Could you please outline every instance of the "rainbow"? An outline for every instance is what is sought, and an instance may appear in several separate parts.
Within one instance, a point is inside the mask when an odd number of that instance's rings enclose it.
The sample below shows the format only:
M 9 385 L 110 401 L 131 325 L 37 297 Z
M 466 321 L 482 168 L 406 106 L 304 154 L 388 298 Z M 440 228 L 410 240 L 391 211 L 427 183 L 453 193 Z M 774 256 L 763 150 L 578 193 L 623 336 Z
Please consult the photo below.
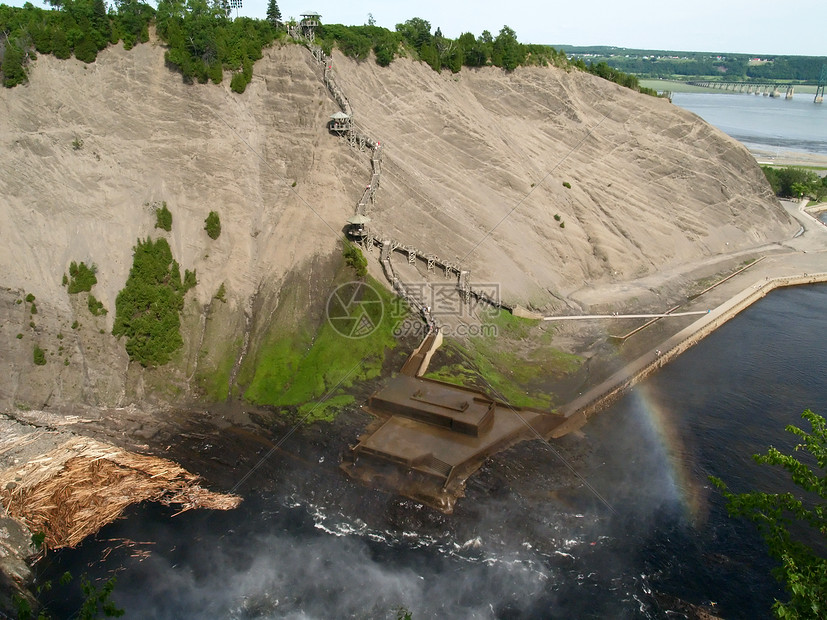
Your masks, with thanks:
M 684 509 L 686 516 L 696 524 L 704 519 L 706 512 L 706 480 L 700 481 L 692 472 L 692 460 L 684 442 L 666 395 L 659 394 L 653 382 L 644 382 L 636 386 L 627 397 L 631 400 L 635 411 L 640 415 L 645 429 L 651 435 L 645 445 L 654 445 L 658 453 L 653 456 L 664 464 L 664 473 L 674 500 Z

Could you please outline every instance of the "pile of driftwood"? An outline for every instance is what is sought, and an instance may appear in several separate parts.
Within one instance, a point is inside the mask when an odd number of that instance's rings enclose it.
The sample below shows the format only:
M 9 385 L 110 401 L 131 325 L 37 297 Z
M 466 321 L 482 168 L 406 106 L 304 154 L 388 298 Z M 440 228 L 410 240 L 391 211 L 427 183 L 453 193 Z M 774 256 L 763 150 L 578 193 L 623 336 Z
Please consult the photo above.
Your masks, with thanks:
M 72 547 L 120 516 L 129 505 L 147 500 L 181 506 L 178 513 L 195 508 L 227 510 L 237 507 L 240 497 L 212 492 L 197 485 L 198 477 L 169 460 L 130 452 L 91 439 L 75 437 L 49 452 L 20 465 L 0 471 L 0 501 L 12 517 L 21 521 L 34 533 L 43 532 L 47 548 Z

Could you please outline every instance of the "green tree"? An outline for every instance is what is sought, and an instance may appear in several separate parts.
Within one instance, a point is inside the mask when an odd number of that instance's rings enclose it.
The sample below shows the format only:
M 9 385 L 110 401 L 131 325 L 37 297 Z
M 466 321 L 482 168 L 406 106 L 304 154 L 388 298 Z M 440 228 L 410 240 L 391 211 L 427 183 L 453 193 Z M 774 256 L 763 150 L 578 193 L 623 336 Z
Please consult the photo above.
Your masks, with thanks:
M 773 573 L 785 585 L 791 600 L 787 602 L 776 601 L 772 607 L 777 618 L 824 618 L 827 614 L 827 558 L 823 555 L 827 546 L 827 420 L 807 409 L 802 415 L 810 424 L 813 431 L 809 433 L 791 424 L 785 428 L 800 440 L 794 451 L 807 453 L 799 459 L 770 447 L 765 455 L 754 455 L 755 462 L 784 468 L 801 493 L 768 493 L 755 491 L 744 493 L 732 493 L 720 479 L 710 477 L 711 482 L 720 490 L 727 501 L 727 509 L 730 516 L 744 517 L 754 522 L 768 546 L 770 555 L 781 563 Z
M 793 183 L 791 186 L 791 193 L 793 197 L 803 198 L 807 193 L 809 189 L 809 185 L 802 183 Z
M 268 3 L 266 15 L 267 19 L 273 26 L 277 26 L 281 22 L 282 16 L 276 0 L 269 0 Z
M 97 282 L 96 276 L 97 268 L 93 263 L 90 268 L 83 262 L 77 264 L 74 260 L 70 264 L 69 271 L 68 294 L 76 294 L 82 292 L 89 292 Z
M 354 268 L 357 277 L 362 278 L 367 275 L 367 260 L 359 248 L 353 244 L 347 241 L 345 241 L 343 252 L 346 264 Z
M 209 237 L 214 240 L 220 236 L 221 230 L 220 218 L 217 212 L 211 210 L 210 212 L 205 220 L 205 229 Z
M 52 30 L 51 39 L 52 53 L 59 59 L 68 59 L 71 55 L 71 50 L 66 33 L 61 28 Z
M 94 62 L 96 59 L 98 47 L 92 35 L 84 33 L 74 46 L 74 53 L 76 58 L 88 64 Z
M 419 18 L 412 18 L 401 24 L 397 24 L 395 28 L 398 33 L 400 33 L 405 40 L 418 51 L 426 44 L 431 42 L 431 24 L 426 20 Z
M 156 210 L 156 221 L 155 228 L 159 228 L 168 232 L 170 232 L 172 227 L 172 215 L 167 206 L 167 203 L 164 201 L 159 209 Z
M 507 26 L 503 26 L 500 32 L 493 42 L 492 55 L 492 63 L 503 68 L 507 71 L 511 71 L 524 62 L 526 55 L 522 45 L 518 42 L 516 34 L 514 30 Z
M 28 80 L 24 66 L 24 55 L 23 51 L 6 38 L 2 62 L 0 66 L 3 76 L 3 86 L 10 88 L 24 83 Z
M 124 288 L 119 293 L 116 299 L 116 314 L 112 332 L 114 336 L 127 336 L 126 348 L 131 360 L 137 361 L 144 366 L 163 365 L 171 359 L 173 353 L 183 345 L 180 329 L 180 312 L 183 307 L 183 299 L 188 287 L 194 285 L 196 274 L 188 272 L 183 282 L 178 263 L 174 260 L 167 240 L 163 238 L 154 241 L 148 237 L 144 242 L 140 240 L 134 249 L 133 264 Z
M 91 620 L 102 617 L 120 617 L 124 615 L 125 611 L 117 606 L 110 599 L 116 583 L 116 578 L 112 577 L 108 580 L 99 588 L 93 584 L 85 575 L 81 575 L 81 589 L 85 598 L 82 606 L 78 614 L 78 618 L 82 620 Z
M 818 199 L 825 194 L 825 183 L 814 171 L 796 167 L 775 168 L 768 166 L 762 166 L 762 170 L 776 195 L 783 197 L 794 197 L 799 198 L 805 195 L 810 195 Z
M 232 91 L 239 94 L 243 93 L 246 89 L 248 82 L 246 77 L 242 72 L 238 72 L 233 74 L 230 85 Z

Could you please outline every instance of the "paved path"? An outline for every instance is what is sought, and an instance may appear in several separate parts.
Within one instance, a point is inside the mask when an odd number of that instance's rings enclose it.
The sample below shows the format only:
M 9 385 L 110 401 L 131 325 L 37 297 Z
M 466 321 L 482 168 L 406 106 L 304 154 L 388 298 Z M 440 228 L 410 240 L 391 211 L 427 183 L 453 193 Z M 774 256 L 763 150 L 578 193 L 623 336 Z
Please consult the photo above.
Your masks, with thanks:
M 587 320 L 604 319 L 645 319 L 658 318 L 681 317 L 706 314 L 711 310 L 695 311 L 669 313 L 647 314 L 604 314 L 582 315 L 565 315 L 542 317 L 543 321 Z
M 752 269 L 746 270 L 706 294 L 687 302 L 686 307 L 708 304 L 715 298 L 717 305 L 713 310 L 696 310 L 704 316 L 671 336 L 652 349 L 632 361 L 603 381 L 560 408 L 560 413 L 569 418 L 571 422 L 556 429 L 551 436 L 558 437 L 582 426 L 589 417 L 609 406 L 630 388 L 698 342 L 726 322 L 776 288 L 822 282 L 827 282 L 827 227 L 803 209 L 807 201 L 799 203 L 784 201 L 783 205 L 794 218 L 801 223 L 803 230 L 794 238 L 781 244 L 791 250 L 786 253 L 768 256 Z M 694 313 L 688 310 L 684 315 Z

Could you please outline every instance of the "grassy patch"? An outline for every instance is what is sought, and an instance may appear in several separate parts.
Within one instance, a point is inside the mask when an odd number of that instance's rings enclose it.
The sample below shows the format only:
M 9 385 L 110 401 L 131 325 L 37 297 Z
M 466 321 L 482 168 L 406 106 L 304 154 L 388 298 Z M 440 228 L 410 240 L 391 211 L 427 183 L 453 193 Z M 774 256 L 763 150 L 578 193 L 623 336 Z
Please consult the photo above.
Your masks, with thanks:
M 395 348 L 397 343 L 393 335 L 394 323 L 388 316 L 396 306 L 395 298 L 374 280 L 368 278 L 368 284 L 379 294 L 384 310 L 383 318 L 378 323 L 378 328 L 361 338 L 346 338 L 324 318 L 313 326 L 307 324 L 290 331 L 277 327 L 269 332 L 264 342 L 259 346 L 251 379 L 244 395 L 245 399 L 255 404 L 270 405 L 293 412 L 303 417 L 308 414 L 306 421 L 331 420 L 337 410 L 353 402 L 353 397 L 346 391 L 359 382 L 369 380 L 380 375 L 387 352 Z M 355 304 L 351 311 L 355 313 L 361 308 Z
M 521 340 L 527 338 L 531 335 L 533 329 L 540 324 L 540 320 L 518 317 L 505 310 L 499 310 L 490 312 L 486 317 L 486 323 L 496 326 L 498 337 L 513 340 Z
M 334 420 L 339 411 L 355 403 L 355 397 L 350 394 L 340 394 L 331 397 L 323 401 L 319 401 L 306 403 L 298 408 L 297 413 L 300 419 L 303 418 L 310 422 L 315 421 L 326 421 L 330 422 Z
M 578 371 L 582 361 L 578 356 L 566 353 L 551 346 L 552 331 L 539 329 L 539 321 L 516 317 L 505 311 L 500 311 L 487 321 L 497 327 L 497 336 L 473 338 L 464 344 L 450 338 L 445 341 L 443 354 L 449 363 L 427 373 L 427 377 L 459 385 L 474 386 L 515 406 L 549 409 L 554 405 L 554 397 L 544 389 L 543 385 L 550 376 L 566 375 Z
M 236 358 L 242 346 L 242 338 L 235 339 L 225 355 L 218 361 L 214 369 L 208 373 L 199 373 L 199 384 L 206 398 L 210 402 L 220 402 L 226 400 L 229 394 L 229 383 Z
M 467 346 L 451 339 L 445 342 L 447 356 L 453 363 L 427 373 L 426 377 L 458 385 L 477 387 L 496 399 L 503 400 L 516 407 L 531 407 L 547 409 L 553 405 L 552 395 L 540 393 L 527 393 L 520 384 L 526 377 L 520 377 L 519 366 L 509 367 L 508 361 L 514 362 L 515 355 L 499 352 L 496 365 L 488 355 L 480 351 L 478 339 Z M 516 369 L 518 376 L 514 375 Z

